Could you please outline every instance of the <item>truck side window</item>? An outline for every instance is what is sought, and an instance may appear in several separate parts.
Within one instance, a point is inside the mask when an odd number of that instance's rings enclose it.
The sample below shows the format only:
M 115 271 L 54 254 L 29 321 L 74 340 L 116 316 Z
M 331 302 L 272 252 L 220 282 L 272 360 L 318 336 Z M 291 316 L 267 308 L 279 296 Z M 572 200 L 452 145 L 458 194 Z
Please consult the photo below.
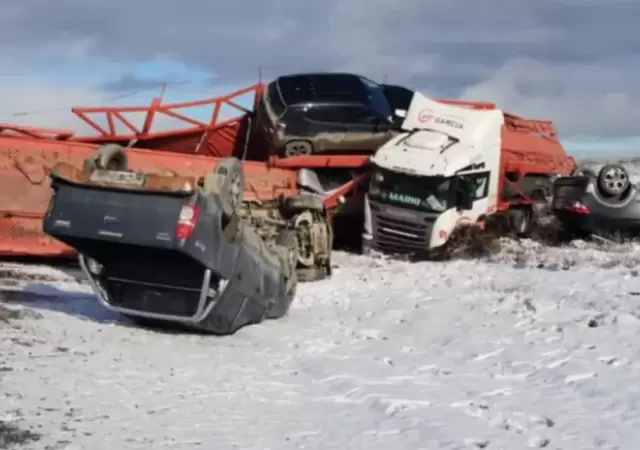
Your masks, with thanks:
M 474 201 L 487 197 L 488 193 L 489 179 L 489 172 L 483 172 L 479 173 L 465 176 L 465 178 L 469 179 L 471 183 L 473 196 Z

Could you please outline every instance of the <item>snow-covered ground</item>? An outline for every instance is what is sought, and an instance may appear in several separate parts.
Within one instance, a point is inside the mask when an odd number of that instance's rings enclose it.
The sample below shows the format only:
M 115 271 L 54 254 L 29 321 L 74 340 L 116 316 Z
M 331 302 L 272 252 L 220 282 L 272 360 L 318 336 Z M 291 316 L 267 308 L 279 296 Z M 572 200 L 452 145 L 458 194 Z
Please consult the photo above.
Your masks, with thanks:
M 15 267 L 17 272 L 31 271 L 31 281 L 11 282 L 11 267 L 4 265 L 6 304 L 32 311 L 21 318 L 0 322 L 0 421 L 39 433 L 41 438 L 16 448 L 41 449 L 382 449 L 523 449 L 531 447 L 573 450 L 602 449 L 636 449 L 640 440 L 640 364 L 636 339 L 640 332 L 640 245 L 630 244 L 601 248 L 585 243 L 559 248 L 505 241 L 501 252 L 485 260 L 409 263 L 335 253 L 337 268 L 331 280 L 299 285 L 299 295 L 287 318 L 241 329 L 235 336 L 221 338 L 144 330 L 100 308 L 87 289 L 64 272 L 44 267 Z
M 236 335 L 222 338 L 146 330 L 102 309 L 76 271 L 0 263 L 0 449 L 15 441 L 19 449 L 207 449 L 319 449 L 504 449 L 547 448 L 567 450 L 636 449 L 640 440 L 640 363 L 636 339 L 640 332 L 640 244 L 605 246 L 575 242 L 561 249 L 505 240 L 500 253 L 480 260 L 412 263 L 335 253 L 336 273 L 330 280 L 300 285 L 297 298 L 287 318 L 241 329 Z M 640 176 L 638 161 L 625 164 L 635 182 Z M 597 169 L 603 162 L 587 164 Z

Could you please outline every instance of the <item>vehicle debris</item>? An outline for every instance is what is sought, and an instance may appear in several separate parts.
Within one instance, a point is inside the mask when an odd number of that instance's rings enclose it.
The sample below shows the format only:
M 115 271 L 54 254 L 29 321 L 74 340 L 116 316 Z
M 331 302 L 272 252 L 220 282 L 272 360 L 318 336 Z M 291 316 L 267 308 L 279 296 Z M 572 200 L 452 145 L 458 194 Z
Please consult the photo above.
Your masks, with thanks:
M 237 158 L 220 158 L 210 174 L 202 179 L 147 173 L 128 169 L 126 150 L 112 145 L 103 147 L 79 169 L 67 163 L 56 164 L 51 174 L 52 197 L 43 224 L 44 232 L 77 250 L 81 267 L 101 303 L 109 309 L 143 322 L 168 322 L 215 334 L 231 334 L 246 325 L 258 323 L 267 318 L 279 318 L 287 313 L 295 295 L 298 278 L 296 268 L 302 253 L 298 253 L 298 241 L 295 230 L 286 223 L 266 239 L 260 236 L 252 224 L 240 215 L 245 187 L 243 165 Z
M 379 155 L 391 150 L 403 153 L 401 146 L 422 139 L 431 124 L 441 130 L 431 135 L 468 136 L 469 126 L 458 112 L 468 108 L 490 113 L 499 111 L 493 103 L 446 99 L 431 100 L 436 109 L 456 112 L 448 116 L 434 114 L 434 108 L 417 106 L 427 97 L 405 87 L 378 83 L 356 74 L 342 73 L 309 73 L 286 75 L 265 84 L 261 82 L 217 98 L 177 103 L 165 103 L 157 97 L 149 106 L 80 107 L 72 109 L 78 118 L 95 131 L 94 135 L 80 136 L 71 131 L 5 124 L 0 124 L 0 158 L 7 161 L 2 167 L 0 230 L 0 255 L 74 258 L 76 253 L 73 248 L 42 232 L 42 222 L 51 194 L 47 181 L 48 175 L 57 163 L 64 162 L 80 169 L 102 145 L 126 148 L 129 168 L 139 172 L 186 177 L 204 178 L 220 158 L 236 157 L 242 161 L 246 184 L 242 215 L 254 225 L 263 238 L 273 240 L 275 230 L 298 215 L 298 240 L 305 241 L 300 250 L 313 248 L 314 257 L 299 255 L 299 280 L 317 280 L 328 275 L 330 264 L 326 242 L 348 249 L 362 249 L 363 224 L 369 213 L 364 200 L 371 178 L 371 158 L 380 148 Z M 549 173 L 547 161 L 565 157 L 552 122 L 528 120 L 504 113 L 500 149 L 494 147 L 504 165 L 483 170 L 501 174 L 489 177 L 492 193 L 499 178 L 498 191 L 505 191 L 500 200 L 490 197 L 484 216 L 503 217 L 526 236 L 538 208 L 544 203 L 522 191 L 521 183 L 543 183 Z M 451 186 L 468 197 L 474 197 L 468 190 L 483 169 L 479 166 L 451 176 Z M 387 206 L 413 214 L 421 208 L 410 204 L 418 198 L 410 192 L 394 192 Z M 469 215 L 445 213 L 446 217 L 458 215 L 461 222 L 483 225 L 490 223 L 475 212 L 484 201 L 460 198 L 456 202 L 475 203 Z M 305 198 L 318 197 L 306 213 L 276 200 L 279 196 L 298 197 Z M 451 224 L 444 226 L 445 219 L 438 219 L 433 246 L 448 241 L 453 231 Z M 212 111 L 210 121 L 193 120 L 182 111 L 209 105 Z M 154 120 L 162 114 L 183 123 L 172 130 L 154 130 Z M 126 118 L 131 111 L 145 116 L 138 127 Z M 238 112 L 235 117 L 224 118 L 220 115 L 223 108 L 233 108 Z M 470 140 L 466 140 L 446 150 L 445 160 Z M 312 259 L 316 262 L 303 274 L 302 267 Z M 252 107 L 242 107 L 246 99 L 250 95 Z M 379 174 L 388 169 L 382 163 L 377 169 Z M 530 148 L 540 144 L 542 149 L 531 153 Z M 408 128 L 410 120 L 424 121 Z M 325 115 L 327 120 L 317 120 L 316 114 Z
M 640 207 L 639 186 L 631 181 L 628 171 L 621 164 L 606 164 L 596 173 L 590 170 L 581 169 L 576 171 L 570 176 L 558 178 L 554 183 L 553 190 L 552 210 L 569 237 L 580 238 L 589 237 L 608 242 L 640 237 Z

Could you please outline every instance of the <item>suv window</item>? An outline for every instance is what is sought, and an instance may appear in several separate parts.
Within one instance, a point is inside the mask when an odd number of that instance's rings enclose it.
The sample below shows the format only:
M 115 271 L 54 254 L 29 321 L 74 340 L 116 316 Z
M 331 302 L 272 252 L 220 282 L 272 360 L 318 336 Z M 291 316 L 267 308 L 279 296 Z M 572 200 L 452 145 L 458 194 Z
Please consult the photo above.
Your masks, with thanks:
M 359 106 L 345 107 L 343 108 L 345 119 L 345 124 L 371 124 L 378 120 L 379 116 L 373 111 L 365 107 Z
M 332 123 L 339 124 L 344 123 L 345 117 L 342 108 L 337 107 L 323 106 L 312 106 L 306 111 L 305 115 L 307 119 L 313 122 Z
M 309 121 L 342 124 L 348 125 L 351 124 L 371 124 L 378 119 L 377 113 L 365 107 L 356 105 L 351 106 L 349 105 L 339 106 L 322 106 L 312 107 L 305 113 Z
M 267 87 L 267 92 L 270 105 L 275 115 L 279 117 L 285 112 L 286 106 L 282 101 L 280 94 L 278 90 L 276 82 L 271 82 Z
M 408 110 L 414 95 L 414 91 L 402 86 L 388 85 L 382 85 L 383 90 L 386 98 L 393 110 L 394 109 Z
M 374 82 L 364 77 L 360 78 L 366 88 L 368 95 L 368 100 L 370 105 L 381 117 L 388 118 L 392 116 L 392 110 L 381 86 Z

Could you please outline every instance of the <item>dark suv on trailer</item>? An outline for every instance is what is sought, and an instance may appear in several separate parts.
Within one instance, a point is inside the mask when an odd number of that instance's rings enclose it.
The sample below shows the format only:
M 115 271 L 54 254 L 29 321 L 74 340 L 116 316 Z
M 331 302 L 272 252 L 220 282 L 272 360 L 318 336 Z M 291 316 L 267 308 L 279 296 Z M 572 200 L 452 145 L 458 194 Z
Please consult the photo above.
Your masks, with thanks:
M 256 113 L 255 131 L 263 136 L 278 155 L 283 157 L 333 152 L 372 153 L 397 133 L 402 120 L 396 113 L 385 94 L 385 87 L 359 75 L 342 73 L 316 73 L 282 76 L 266 86 L 258 103 Z

